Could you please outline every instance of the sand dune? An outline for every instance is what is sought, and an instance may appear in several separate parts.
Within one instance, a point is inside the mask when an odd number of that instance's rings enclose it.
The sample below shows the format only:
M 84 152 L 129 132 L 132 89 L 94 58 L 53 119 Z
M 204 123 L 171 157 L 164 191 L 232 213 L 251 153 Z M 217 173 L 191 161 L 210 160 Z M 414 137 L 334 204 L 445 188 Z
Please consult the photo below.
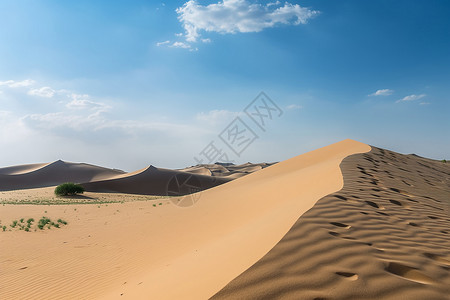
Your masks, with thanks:
M 189 194 L 216 186 L 224 183 L 230 181 L 230 179 L 209 176 L 177 171 L 149 166 L 149 167 L 130 174 L 119 175 L 111 179 L 93 181 L 82 184 L 87 191 L 96 192 L 111 192 L 128 193 L 150 195 L 176 196 Z
M 345 181 L 344 188 L 338 192 L 324 197 L 310 210 L 301 217 L 277 245 L 259 261 L 231 282 L 211 299 L 408 299 L 450 299 L 450 165 L 412 155 L 404 155 L 374 147 L 370 153 L 354 155 L 345 159 L 341 165 Z
M 52 163 L 27 165 L 3 168 L 0 169 L 0 191 L 45 187 L 56 185 L 66 182 L 78 182 L 78 183 L 104 179 L 124 173 L 123 171 L 113 169 L 109 169 L 92 165 L 81 163 L 70 163 L 59 160 Z
M 223 163 L 209 164 L 205 164 L 193 166 L 188 168 L 180 169 L 178 171 L 186 172 L 196 174 L 213 176 L 218 177 L 222 177 L 230 179 L 234 179 L 239 178 L 267 167 L 272 165 L 275 163 L 259 163 L 255 164 L 250 162 L 240 165 L 229 164 Z
M 0 298 L 41 298 L 54 299 L 67 298 L 74 299 L 97 298 L 112 299 L 116 298 L 141 299 L 205 299 L 211 297 L 231 281 L 261 259 L 279 242 L 301 215 L 313 206 L 317 200 L 342 188 L 343 179 L 339 165 L 347 155 L 370 151 L 369 146 L 351 140 L 347 140 L 302 155 L 196 194 L 197 200 L 193 206 L 183 207 L 172 204 L 192 196 L 175 199 L 140 202 L 134 202 L 97 207 L 93 205 L 29 206 L 20 206 L 7 205 L 2 207 L 2 222 L 9 222 L 14 218 L 45 214 L 53 218 L 64 217 L 70 225 L 62 229 L 28 233 L 22 232 L 0 232 L 0 261 L 2 265 L 0 272 Z

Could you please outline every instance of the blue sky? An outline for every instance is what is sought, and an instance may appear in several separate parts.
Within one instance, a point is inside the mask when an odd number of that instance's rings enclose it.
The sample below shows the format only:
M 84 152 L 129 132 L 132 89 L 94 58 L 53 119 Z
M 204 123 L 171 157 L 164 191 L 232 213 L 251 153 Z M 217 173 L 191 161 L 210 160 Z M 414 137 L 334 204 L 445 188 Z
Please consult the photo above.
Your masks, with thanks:
M 151 164 L 173 168 L 196 164 L 194 159 L 212 140 L 237 163 L 282 160 L 346 138 L 350 138 L 403 153 L 413 153 L 437 159 L 450 158 L 450 98 L 450 3 L 446 1 L 339 1 L 327 0 L 278 2 L 239 0 L 217 1 L 173 1 L 164 3 L 153 1 L 37 1 L 1 0 L 0 5 L 0 144 L 1 149 L 0 166 L 57 160 L 79 161 L 132 170 Z M 217 137 L 235 117 L 239 117 L 259 136 L 238 157 Z M 242 111 L 263 90 L 283 111 L 283 115 L 274 117 L 263 131 Z

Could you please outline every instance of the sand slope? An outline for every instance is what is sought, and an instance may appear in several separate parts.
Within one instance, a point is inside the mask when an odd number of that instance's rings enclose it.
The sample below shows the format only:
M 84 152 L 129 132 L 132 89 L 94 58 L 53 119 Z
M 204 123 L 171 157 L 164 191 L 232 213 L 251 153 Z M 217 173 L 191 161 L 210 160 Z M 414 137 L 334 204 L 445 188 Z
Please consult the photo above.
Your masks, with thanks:
M 53 299 L 67 298 L 74 299 L 96 298 L 113 299 L 206 299 L 214 294 L 260 259 L 277 244 L 301 215 L 313 206 L 318 199 L 342 188 L 343 182 L 339 164 L 347 155 L 370 151 L 369 146 L 351 140 L 347 140 L 291 159 L 214 188 L 201 192 L 194 206 L 186 207 L 174 206 L 172 200 L 161 201 L 161 206 L 153 202 L 136 202 L 97 207 L 92 205 L 38 206 L 2 206 L 1 216 L 6 220 L 21 216 L 26 217 L 44 213 L 55 218 L 63 216 L 70 224 L 62 229 L 35 233 L 15 232 L 4 232 L 0 234 L 0 261 L 2 265 L 0 272 L 0 298 L 27 298 L 31 297 Z
M 406 299 L 450 299 L 450 165 L 412 155 L 404 155 L 374 147 L 370 153 L 354 155 L 345 159 L 341 165 L 345 180 L 344 188 L 338 192 L 324 197 L 309 211 L 303 215 L 277 245 L 258 262 L 231 282 L 211 299 Z
M 82 163 L 70 163 L 59 160 L 52 163 L 44 164 L 37 164 L 17 166 L 4 168 L 0 168 L 0 191 L 45 187 L 56 185 L 66 182 L 76 182 L 78 183 L 107 178 L 125 173 L 123 171 L 105 168 Z

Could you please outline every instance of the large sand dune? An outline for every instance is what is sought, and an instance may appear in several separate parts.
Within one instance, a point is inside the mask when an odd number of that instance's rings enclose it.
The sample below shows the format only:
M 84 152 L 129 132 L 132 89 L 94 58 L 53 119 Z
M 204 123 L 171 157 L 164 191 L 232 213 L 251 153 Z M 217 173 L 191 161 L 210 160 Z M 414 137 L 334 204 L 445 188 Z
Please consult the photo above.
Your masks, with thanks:
M 370 153 L 354 155 L 345 159 L 341 165 L 345 181 L 344 189 L 323 198 L 309 211 L 303 215 L 277 245 L 258 262 L 223 288 L 213 299 L 391 299 L 450 299 L 450 164 L 422 158 L 415 155 L 404 155 L 374 147 Z
M 70 205 L 48 206 L 8 205 L 0 206 L 1 224 L 8 224 L 12 219 L 45 216 L 65 219 L 70 223 L 65 228 L 33 232 L 13 231 L 0 232 L 0 299 L 206 299 L 211 297 L 222 299 L 445 299 L 450 293 L 450 256 L 449 233 L 450 165 L 413 156 L 405 156 L 350 140 L 346 140 L 285 161 L 199 193 L 178 198 L 100 205 Z M 117 175 L 117 181 L 155 171 L 145 169 L 132 174 Z M 179 202 L 189 203 L 186 199 L 196 199 L 187 207 L 179 206 Z M 189 171 L 197 172 L 198 166 Z

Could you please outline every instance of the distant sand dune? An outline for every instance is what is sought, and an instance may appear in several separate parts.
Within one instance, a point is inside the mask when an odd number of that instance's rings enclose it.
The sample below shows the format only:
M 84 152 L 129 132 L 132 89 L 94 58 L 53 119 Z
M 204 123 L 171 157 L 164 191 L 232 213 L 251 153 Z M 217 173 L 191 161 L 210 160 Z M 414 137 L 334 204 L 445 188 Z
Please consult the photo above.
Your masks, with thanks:
M 45 187 L 56 185 L 65 182 L 76 182 L 78 183 L 104 179 L 124 173 L 123 171 L 115 170 L 82 163 L 70 163 L 59 160 L 52 163 L 46 164 L 39 164 L 27 165 L 4 168 L 0 168 L 0 191 Z
M 195 192 L 213 187 L 231 181 L 229 179 L 204 175 L 199 175 L 195 173 L 189 173 L 159 168 L 150 165 L 149 167 L 133 173 L 120 175 L 110 179 L 101 180 L 83 183 L 86 190 L 93 192 L 109 192 L 128 193 L 148 195 L 153 195 L 174 196 L 190 194 Z

